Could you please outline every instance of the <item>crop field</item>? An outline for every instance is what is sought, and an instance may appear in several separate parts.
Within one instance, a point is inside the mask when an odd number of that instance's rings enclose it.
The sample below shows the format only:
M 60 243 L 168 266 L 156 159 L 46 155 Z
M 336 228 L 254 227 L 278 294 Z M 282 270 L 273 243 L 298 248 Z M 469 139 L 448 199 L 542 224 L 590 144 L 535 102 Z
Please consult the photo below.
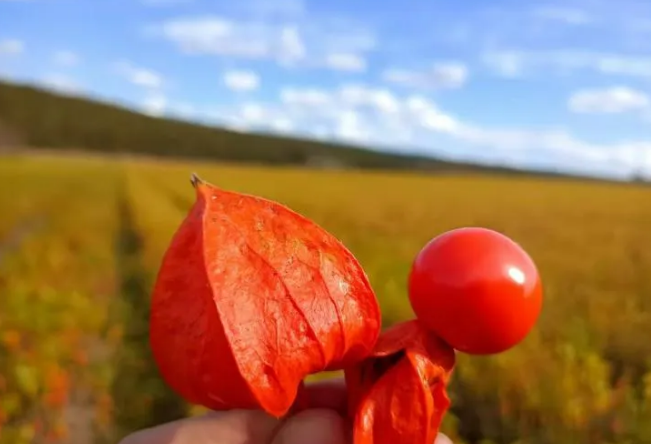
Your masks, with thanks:
M 487 358 L 460 356 L 451 391 L 453 407 L 442 428 L 456 443 L 535 444 L 627 444 L 651 442 L 651 188 L 632 185 L 452 174 L 435 176 L 344 171 L 325 171 L 73 157 L 3 157 L 0 167 L 0 443 L 114 443 L 130 431 L 202 411 L 182 403 L 159 379 L 147 345 L 148 297 L 159 263 L 171 236 L 195 199 L 188 175 L 194 171 L 217 186 L 275 199 L 310 217 L 341 239 L 361 261 L 380 300 L 386 325 L 413 316 L 406 295 L 407 274 L 413 257 L 430 238 L 445 230 L 472 224 L 500 230 L 523 245 L 539 265 L 545 292 L 543 314 L 535 331 L 513 351 Z

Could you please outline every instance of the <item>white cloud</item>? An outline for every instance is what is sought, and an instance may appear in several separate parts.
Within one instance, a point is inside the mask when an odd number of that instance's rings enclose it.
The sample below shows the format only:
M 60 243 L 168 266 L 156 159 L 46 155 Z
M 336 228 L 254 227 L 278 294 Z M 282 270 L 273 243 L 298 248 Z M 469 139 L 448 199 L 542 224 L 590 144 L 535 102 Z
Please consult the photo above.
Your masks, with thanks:
M 16 39 L 5 39 L 0 41 L 0 56 L 5 55 L 9 56 L 18 55 L 24 52 L 25 46 L 24 42 L 20 40 Z
M 216 119 L 231 129 L 239 131 L 245 131 L 251 128 L 259 128 L 281 133 L 287 133 L 295 129 L 294 125 L 289 115 L 277 109 L 261 104 L 253 102 L 246 102 L 239 105 L 236 110 L 226 110 L 216 113 Z
M 498 163 L 509 162 L 515 166 L 523 166 L 533 158 L 548 168 L 560 164 L 573 165 L 576 172 L 596 172 L 624 176 L 640 169 L 651 174 L 651 141 L 635 141 L 607 144 L 592 143 L 580 139 L 563 129 L 532 130 L 503 127 L 488 127 L 465 121 L 442 110 L 435 102 L 421 95 L 397 95 L 390 90 L 349 83 L 334 89 L 286 87 L 279 92 L 279 101 L 270 103 L 249 103 L 220 113 L 218 121 L 240 129 L 256 129 L 279 130 L 272 122 L 291 122 L 292 131 L 303 136 L 324 138 L 388 148 L 399 149 L 407 147 L 425 153 L 439 155 L 443 152 L 463 158 L 471 154 L 476 158 Z
M 358 107 L 370 107 L 384 114 L 394 114 L 399 111 L 400 104 L 394 95 L 389 91 L 385 89 L 374 89 L 359 85 L 343 85 L 339 90 L 338 95 L 340 101 L 347 106 Z
M 278 46 L 279 54 L 275 55 L 281 63 L 292 63 L 305 57 L 306 53 L 305 45 L 301 36 L 300 32 L 296 26 L 287 26 L 280 29 Z
M 324 65 L 335 70 L 341 71 L 362 72 L 366 70 L 366 61 L 361 55 L 350 53 L 334 53 L 325 55 Z
M 346 84 L 333 91 L 314 88 L 283 88 L 280 92 L 280 99 L 282 104 L 292 109 L 306 111 L 313 109 L 312 113 L 316 112 L 336 117 L 340 110 L 359 108 L 386 115 L 397 114 L 402 106 L 393 93 L 388 90 L 371 88 L 357 84 Z
M 651 78 L 651 56 L 643 55 L 625 55 L 612 53 L 578 50 L 560 50 L 538 51 L 514 50 L 493 50 L 485 52 L 482 56 L 482 60 L 485 65 L 498 74 L 507 77 L 517 77 L 532 74 L 566 74 L 577 71 L 591 71 L 606 75 Z
M 571 95 L 568 101 L 568 108 L 575 113 L 596 114 L 611 114 L 629 112 L 635 112 L 647 110 L 651 105 L 651 101 L 648 95 L 640 91 L 630 88 L 622 86 L 616 86 L 611 88 L 601 89 L 585 89 L 577 91 Z
M 318 107 L 330 104 L 332 99 L 328 92 L 318 89 L 306 89 L 284 88 L 281 90 L 280 97 L 281 101 L 286 104 L 292 106 L 314 106 Z
M 189 19 L 180 19 L 167 22 L 161 28 L 162 35 L 179 46 L 182 51 L 191 54 L 206 54 L 230 56 L 239 56 L 245 58 L 260 59 L 285 57 L 289 59 L 303 56 L 304 51 L 301 39 L 296 29 L 288 26 L 275 27 L 265 23 L 247 23 L 243 24 L 219 17 L 201 17 Z
M 167 108 L 167 98 L 163 95 L 159 93 L 153 93 L 147 97 L 142 104 L 142 108 L 145 113 L 153 117 L 158 117 L 163 115 Z
M 345 110 L 336 119 L 334 132 L 338 138 L 349 141 L 354 142 L 369 143 L 371 135 L 368 128 L 368 124 L 359 112 L 355 110 Z
M 181 103 L 175 105 L 172 110 L 172 113 L 178 117 L 185 119 L 189 119 L 190 118 L 195 117 L 197 110 L 192 105 L 185 103 Z
M 454 134 L 459 131 L 460 125 L 457 119 L 443 112 L 432 102 L 425 98 L 417 96 L 410 96 L 406 102 L 406 106 L 410 114 L 408 119 L 419 123 L 424 129 L 449 134 Z
M 43 77 L 39 84 L 48 89 L 61 94 L 72 95 L 81 95 L 84 91 L 80 84 L 72 78 L 63 74 L 53 73 L 54 74 L 49 74 Z
M 155 89 L 161 88 L 164 83 L 162 75 L 154 71 L 144 68 L 134 66 L 128 62 L 119 62 L 116 66 L 117 72 L 127 80 L 135 85 L 146 88 Z
M 195 17 L 174 19 L 149 29 L 149 34 L 170 41 L 184 53 L 191 55 L 208 55 L 258 60 L 271 60 L 285 67 L 296 66 L 358 72 L 363 71 L 366 67 L 365 54 L 375 48 L 375 37 L 368 31 L 351 25 L 347 26 L 325 24 L 304 19 L 295 22 L 281 21 L 268 21 L 255 19 L 237 20 L 221 16 L 199 16 Z
M 229 71 L 224 73 L 223 80 L 224 83 L 229 89 L 237 91 L 252 91 L 258 89 L 260 82 L 259 76 L 255 72 L 240 70 L 238 71 Z
M 525 68 L 525 57 L 521 52 L 511 51 L 489 51 L 481 55 L 482 62 L 491 70 L 500 76 L 508 78 L 513 78 L 521 76 Z
M 289 118 L 283 117 L 278 117 L 273 119 L 269 124 L 272 129 L 277 132 L 284 133 L 288 133 L 294 130 L 294 126 Z
M 79 56 L 75 53 L 71 51 L 67 50 L 61 50 L 53 53 L 53 60 L 55 64 L 65 67 L 69 67 L 77 65 L 79 62 Z
M 421 130 L 451 135 L 458 130 L 458 124 L 455 118 L 444 113 L 432 102 L 426 98 L 415 95 L 399 98 L 387 89 L 379 89 L 357 84 L 347 84 L 333 90 L 327 90 L 315 88 L 284 88 L 279 92 L 280 103 L 275 105 L 248 104 L 235 113 L 241 115 L 243 120 L 254 126 L 265 125 L 269 121 L 280 118 L 298 123 L 295 127 L 305 130 L 313 137 L 315 133 L 328 134 L 343 140 L 361 143 L 405 142 L 408 138 L 409 127 L 414 126 Z
M 548 5 L 542 5 L 534 8 L 532 12 L 534 16 L 540 19 L 565 23 L 569 25 L 587 25 L 595 22 L 594 17 L 585 10 L 580 8 L 570 6 Z
M 468 78 L 468 70 L 466 66 L 459 62 L 442 62 L 433 65 L 430 69 L 423 71 L 414 71 L 398 69 L 388 69 L 382 74 L 385 81 L 393 83 L 417 88 L 438 89 L 454 89 L 459 88 L 464 85 Z

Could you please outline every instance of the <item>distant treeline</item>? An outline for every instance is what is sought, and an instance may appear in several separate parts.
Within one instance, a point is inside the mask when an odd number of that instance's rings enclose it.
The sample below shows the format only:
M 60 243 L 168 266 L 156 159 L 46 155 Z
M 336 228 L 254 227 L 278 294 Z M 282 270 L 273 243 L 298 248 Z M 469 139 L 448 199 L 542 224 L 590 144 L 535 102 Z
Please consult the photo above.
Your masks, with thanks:
M 88 99 L 63 96 L 34 87 L 0 82 L 0 149 L 18 146 L 68 150 L 80 150 L 109 154 L 131 154 L 267 164 L 374 169 L 401 169 L 427 171 L 487 171 L 518 174 L 542 174 L 542 173 L 481 165 L 457 163 L 428 157 L 397 155 L 349 146 L 261 134 L 245 134 L 218 128 L 172 119 L 151 117 L 117 106 Z M 545 173 L 543 175 L 559 176 L 561 174 Z

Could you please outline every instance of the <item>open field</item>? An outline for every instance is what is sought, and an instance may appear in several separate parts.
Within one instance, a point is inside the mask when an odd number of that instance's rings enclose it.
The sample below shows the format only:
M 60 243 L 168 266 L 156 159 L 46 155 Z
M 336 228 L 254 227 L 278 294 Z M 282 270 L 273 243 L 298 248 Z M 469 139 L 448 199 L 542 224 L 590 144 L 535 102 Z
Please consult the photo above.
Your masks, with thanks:
M 515 444 L 617 444 L 651 442 L 651 192 L 650 187 L 494 176 L 421 176 L 396 173 L 319 171 L 198 164 L 45 157 L 3 158 L 0 162 L 0 425 L 0 444 L 114 442 L 126 432 L 184 415 L 190 411 L 159 381 L 146 345 L 149 289 L 169 239 L 195 198 L 188 179 L 192 170 L 219 186 L 273 198 L 314 219 L 337 236 L 354 252 L 365 268 L 380 299 L 386 324 L 412 316 L 404 290 L 411 259 L 431 236 L 458 226 L 478 225 L 500 230 L 521 243 L 538 263 L 545 288 L 545 306 L 538 328 L 515 350 L 493 358 L 461 357 L 452 387 L 453 409 L 443 428 L 457 442 Z

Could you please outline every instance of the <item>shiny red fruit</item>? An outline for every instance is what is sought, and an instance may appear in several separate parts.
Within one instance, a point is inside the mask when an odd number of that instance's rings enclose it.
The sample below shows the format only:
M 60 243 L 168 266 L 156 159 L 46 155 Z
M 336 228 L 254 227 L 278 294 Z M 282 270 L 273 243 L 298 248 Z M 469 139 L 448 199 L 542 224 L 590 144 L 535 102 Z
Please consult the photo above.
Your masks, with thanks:
M 409 298 L 415 314 L 425 327 L 434 332 L 455 349 L 470 354 L 482 355 L 499 353 L 511 348 L 524 339 L 534 326 L 542 309 L 542 287 L 538 271 L 532 259 L 519 245 L 509 238 L 495 231 L 483 228 L 460 228 L 445 233 L 431 240 L 416 257 L 409 278 Z

